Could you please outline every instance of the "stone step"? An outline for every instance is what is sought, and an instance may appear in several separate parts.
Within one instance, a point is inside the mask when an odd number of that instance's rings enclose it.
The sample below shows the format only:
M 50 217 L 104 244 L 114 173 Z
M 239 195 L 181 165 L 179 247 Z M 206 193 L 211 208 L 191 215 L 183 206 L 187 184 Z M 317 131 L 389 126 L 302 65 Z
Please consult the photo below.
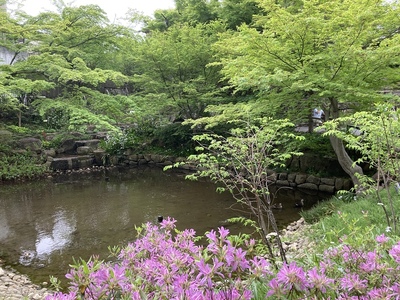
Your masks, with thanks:
M 98 143 L 99 145 L 100 141 L 99 139 L 92 139 L 90 140 L 81 140 L 75 141 L 76 147 L 83 147 L 83 146 L 92 148 L 94 150 L 98 148 Z
M 90 155 L 83 155 L 81 156 L 74 156 L 55 158 L 51 159 L 48 163 L 49 163 L 49 169 L 52 170 L 68 170 L 92 167 L 94 163 L 94 157 Z

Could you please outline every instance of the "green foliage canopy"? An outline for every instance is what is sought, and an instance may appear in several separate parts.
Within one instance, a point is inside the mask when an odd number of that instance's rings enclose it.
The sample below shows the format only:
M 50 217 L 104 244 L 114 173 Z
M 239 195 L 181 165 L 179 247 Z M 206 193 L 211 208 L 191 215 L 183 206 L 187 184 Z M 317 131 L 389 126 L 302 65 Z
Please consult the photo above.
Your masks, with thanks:
M 222 66 L 222 73 L 236 91 L 245 91 L 257 94 L 258 101 L 254 103 L 255 107 L 270 115 L 287 116 L 296 121 L 307 118 L 314 107 L 323 107 L 332 118 L 338 117 L 340 107 L 362 110 L 370 108 L 372 103 L 383 99 L 378 92 L 383 88 L 390 87 L 399 82 L 399 48 L 398 21 L 399 6 L 398 2 L 355 0 L 357 1 L 323 1 L 307 0 L 302 2 L 301 8 L 295 10 L 293 6 L 281 5 L 269 0 L 259 0 L 259 5 L 265 10 L 265 16 L 255 16 L 257 29 L 247 25 L 242 25 L 237 32 L 227 32 L 215 46 L 219 57 L 217 64 Z
M 194 27 L 186 24 L 181 24 L 170 27 L 167 32 L 154 32 L 143 40 L 138 42 L 131 57 L 135 70 L 133 80 L 139 90 L 137 94 L 143 96 L 147 106 L 151 105 L 155 111 L 167 111 L 170 116 L 179 117 L 184 119 L 191 118 L 196 119 L 202 115 L 207 104 L 218 102 L 221 91 L 218 87 L 219 76 L 217 67 L 206 67 L 212 60 L 211 44 L 216 41 L 216 34 L 224 29 L 219 22 L 206 25 L 198 25 Z

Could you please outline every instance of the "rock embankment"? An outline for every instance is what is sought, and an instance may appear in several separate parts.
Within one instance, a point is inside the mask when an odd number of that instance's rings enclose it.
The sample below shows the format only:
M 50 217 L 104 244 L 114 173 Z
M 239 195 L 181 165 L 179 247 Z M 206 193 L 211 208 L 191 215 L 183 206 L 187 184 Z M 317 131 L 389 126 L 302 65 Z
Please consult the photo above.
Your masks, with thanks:
M 283 249 L 285 252 L 288 263 L 289 262 L 295 261 L 303 258 L 314 250 L 315 250 L 315 242 L 309 238 L 311 230 L 311 225 L 305 222 L 304 218 L 300 218 L 299 220 L 293 222 L 280 232 L 280 235 Z M 276 235 L 275 233 L 270 233 L 267 237 L 271 239 L 271 241 L 275 239 Z M 279 258 L 279 249 L 275 245 L 274 254 Z
M 314 248 L 315 251 L 315 242 L 309 238 L 311 230 L 311 225 L 305 222 L 304 218 L 301 218 L 297 221 L 293 222 L 284 229 L 283 229 L 281 233 L 282 237 L 282 242 L 288 261 L 293 261 L 304 258 L 306 255 L 311 253 Z
M 9 268 L 0 266 L 0 300 L 18 300 L 22 299 L 27 300 L 36 300 L 43 299 L 51 293 L 45 288 L 42 288 L 32 283 L 27 276 L 19 274 L 15 271 Z

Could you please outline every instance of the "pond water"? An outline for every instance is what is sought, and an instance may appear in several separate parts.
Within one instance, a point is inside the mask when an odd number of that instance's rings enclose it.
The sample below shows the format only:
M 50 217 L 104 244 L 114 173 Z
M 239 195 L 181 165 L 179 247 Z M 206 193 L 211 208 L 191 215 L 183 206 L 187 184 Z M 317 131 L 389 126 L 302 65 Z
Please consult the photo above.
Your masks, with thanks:
M 160 168 L 147 168 L 115 169 L 87 174 L 74 174 L 58 176 L 51 179 L 25 183 L 0 185 L 0 257 L 19 271 L 28 275 L 35 283 L 48 282 L 50 274 L 62 279 L 72 261 L 72 257 L 88 259 L 92 255 L 98 255 L 102 258 L 107 258 L 108 246 L 123 245 L 135 238 L 135 227 L 145 222 L 156 222 L 158 215 L 170 216 L 176 219 L 178 229 L 193 228 L 201 235 L 213 228 L 218 228 L 224 220 L 236 216 L 249 216 L 244 209 L 238 206 L 229 193 L 216 193 L 216 186 L 208 182 L 193 182 L 184 179 L 185 174 L 174 172 L 163 172 Z M 281 189 L 276 192 L 277 196 L 276 202 L 282 203 L 284 208 L 274 211 L 280 228 L 299 218 L 299 209 L 293 205 L 301 199 L 305 200 L 305 209 L 330 195 L 306 192 L 290 189 Z M 246 230 L 237 224 L 227 226 L 233 234 Z

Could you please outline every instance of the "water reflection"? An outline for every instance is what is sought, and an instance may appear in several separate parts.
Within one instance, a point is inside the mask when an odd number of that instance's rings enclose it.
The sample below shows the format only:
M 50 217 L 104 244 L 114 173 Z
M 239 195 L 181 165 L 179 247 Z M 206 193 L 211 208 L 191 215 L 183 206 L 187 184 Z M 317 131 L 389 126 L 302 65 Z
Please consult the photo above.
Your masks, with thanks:
M 63 249 L 69 245 L 72 241 L 73 233 L 76 229 L 76 219 L 74 215 L 67 216 L 67 212 L 60 209 L 54 213 L 53 217 L 54 219 L 52 228 L 43 228 L 43 223 L 37 222 L 35 227 L 37 232 L 36 247 L 36 254 L 38 259 L 42 261 L 47 259 L 53 252 L 59 251 Z
M 0 185 L 0 254 L 8 263 L 17 265 L 20 271 L 29 275 L 35 282 L 48 281 L 49 275 L 54 275 L 60 278 L 67 272 L 73 257 L 87 259 L 94 254 L 106 259 L 109 245 L 122 245 L 135 238 L 134 226 L 146 222 L 155 222 L 158 215 L 171 216 L 178 220 L 177 225 L 179 229 L 193 228 L 200 234 L 219 226 L 223 220 L 237 216 L 250 216 L 240 207 L 236 206 L 235 202 L 228 193 L 219 194 L 215 192 L 215 186 L 211 183 L 186 181 L 182 174 L 163 172 L 159 169 L 146 168 L 142 169 L 117 169 L 103 173 L 63 176 L 48 180 L 15 185 Z M 283 189 L 278 196 L 284 207 L 275 214 L 281 227 L 299 218 L 299 210 L 292 207 L 293 203 L 301 197 L 306 200 L 306 204 L 310 206 L 324 196 L 313 194 L 301 194 L 297 191 Z M 233 234 L 244 230 L 238 223 L 228 226 Z

